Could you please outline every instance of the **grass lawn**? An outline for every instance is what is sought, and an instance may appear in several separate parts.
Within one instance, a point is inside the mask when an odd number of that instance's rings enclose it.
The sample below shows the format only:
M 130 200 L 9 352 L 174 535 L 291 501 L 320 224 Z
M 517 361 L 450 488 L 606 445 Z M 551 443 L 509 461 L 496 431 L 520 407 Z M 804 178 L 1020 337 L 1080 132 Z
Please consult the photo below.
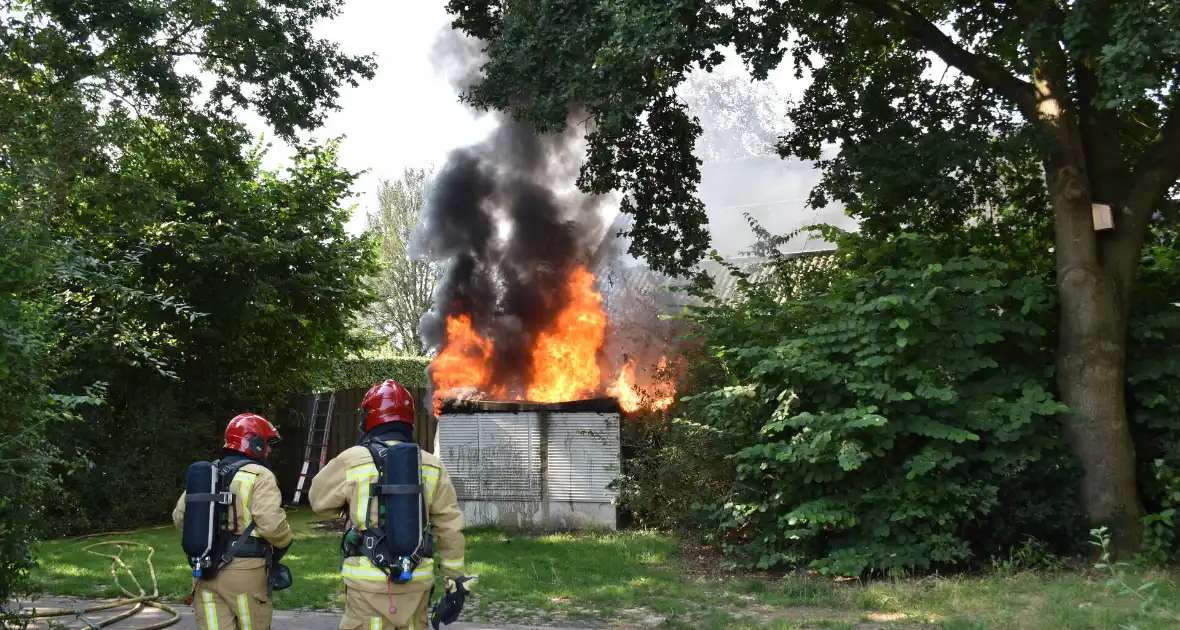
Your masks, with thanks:
M 953 630 L 1046 628 L 1105 629 L 1134 624 L 1144 630 L 1180 627 L 1178 620 L 1154 619 L 1140 613 L 1135 598 L 1114 596 L 1104 589 L 1101 576 L 1069 572 L 996 574 L 979 578 L 931 578 L 863 584 L 797 577 L 779 578 L 736 576 L 720 571 L 713 556 L 684 555 L 675 539 L 652 533 L 630 532 L 531 537 L 484 529 L 468 531 L 469 570 L 482 576 L 464 618 L 500 622 L 718 629 L 793 628 L 916 628 Z M 91 597 L 117 596 L 106 558 L 87 554 L 85 547 L 106 540 L 127 540 L 153 546 L 161 593 L 170 601 L 184 600 L 192 582 L 179 547 L 179 534 L 172 527 L 163 527 L 107 538 L 46 542 L 39 545 L 37 578 L 48 594 Z M 319 519 L 304 509 L 290 514 L 297 542 L 285 559 L 296 577 L 293 588 L 275 594 L 278 608 L 339 609 L 338 534 L 315 527 Z M 1161 599 L 1180 615 L 1179 573 L 1132 574 L 1132 586 L 1149 577 L 1161 583 Z M 123 557 L 146 587 L 148 582 L 143 550 L 128 550 Z

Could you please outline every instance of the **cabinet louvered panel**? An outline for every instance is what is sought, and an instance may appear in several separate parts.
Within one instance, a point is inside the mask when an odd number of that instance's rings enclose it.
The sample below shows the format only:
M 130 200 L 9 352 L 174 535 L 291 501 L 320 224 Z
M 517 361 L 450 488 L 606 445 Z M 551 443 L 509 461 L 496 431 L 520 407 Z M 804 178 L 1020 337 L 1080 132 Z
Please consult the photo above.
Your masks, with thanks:
M 503 501 L 539 500 L 541 496 L 540 479 L 540 436 L 537 413 L 479 413 L 448 415 L 441 419 L 438 430 L 440 455 L 452 478 L 459 500 Z
M 610 503 L 618 493 L 608 487 L 618 475 L 620 469 L 619 416 L 612 414 L 588 413 L 555 414 L 550 415 L 547 455 L 549 500 L 563 502 L 589 502 Z
M 485 413 L 480 419 L 480 454 L 483 477 L 481 499 L 494 501 L 513 500 L 526 500 L 539 501 L 541 497 L 540 472 L 540 435 L 538 414 L 530 412 L 526 413 Z
M 439 454 L 456 490 L 458 500 L 476 500 L 479 496 L 481 476 L 479 466 L 479 417 L 475 415 L 448 415 L 439 419 L 438 442 Z

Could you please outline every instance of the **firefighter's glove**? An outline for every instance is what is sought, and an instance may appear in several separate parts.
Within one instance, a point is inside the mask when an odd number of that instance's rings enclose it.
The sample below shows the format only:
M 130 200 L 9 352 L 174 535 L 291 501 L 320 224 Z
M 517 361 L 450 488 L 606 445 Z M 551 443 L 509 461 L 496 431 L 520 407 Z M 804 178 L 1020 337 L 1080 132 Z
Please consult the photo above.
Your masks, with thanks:
M 273 552 L 273 562 L 276 563 L 280 562 L 283 556 L 290 550 L 291 544 L 286 547 L 282 548 L 276 548 Z
M 469 586 L 473 586 L 479 578 L 475 576 L 469 577 L 464 576 L 452 580 L 447 578 L 444 583 L 445 593 L 434 609 L 431 621 L 432 627 L 436 630 L 442 625 L 449 625 L 457 621 L 464 607 L 466 596 L 470 594 Z
M 293 577 L 291 572 L 287 566 L 276 562 L 271 569 L 268 576 L 268 585 L 271 590 L 283 590 L 292 586 L 293 582 Z

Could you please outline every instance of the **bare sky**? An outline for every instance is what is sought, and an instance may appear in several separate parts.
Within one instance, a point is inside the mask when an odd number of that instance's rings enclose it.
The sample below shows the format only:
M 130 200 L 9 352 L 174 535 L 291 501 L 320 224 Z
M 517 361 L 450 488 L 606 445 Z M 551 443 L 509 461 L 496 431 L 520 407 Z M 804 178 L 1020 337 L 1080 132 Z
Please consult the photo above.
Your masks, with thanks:
M 376 53 L 378 68 L 374 79 L 343 89 L 340 100 L 341 110 L 332 114 L 313 137 L 323 140 L 344 135 L 340 149 L 342 166 L 354 171 L 367 171 L 355 185 L 357 209 L 348 228 L 356 233 L 364 227 L 363 212 L 374 203 L 378 178 L 397 178 L 406 166 L 440 165 L 450 149 L 480 140 L 490 128 L 486 120 L 481 121 L 459 102 L 453 89 L 436 73 L 429 57 L 436 37 L 449 21 L 443 2 L 374 0 L 348 0 L 340 17 L 316 26 L 316 35 L 338 42 L 345 52 L 356 54 Z M 290 151 L 277 140 L 266 161 L 268 167 L 279 166 L 290 157 Z M 266 131 L 258 117 L 250 113 L 241 115 L 255 133 Z
M 340 17 L 317 26 L 316 34 L 339 43 L 348 54 L 376 53 L 378 66 L 376 77 L 353 88 L 345 87 L 340 98 L 341 111 L 335 112 L 313 136 L 320 140 L 343 136 L 340 152 L 342 165 L 354 171 L 366 171 L 354 186 L 356 208 L 348 228 L 354 234 L 363 229 L 365 212 L 375 203 L 375 191 L 379 178 L 397 178 L 406 166 L 441 165 L 450 149 L 480 141 L 491 129 L 491 122 L 458 103 L 455 91 L 437 72 L 430 57 L 437 37 L 450 21 L 442 2 L 373 0 L 348 0 Z M 844 223 L 839 207 L 819 213 L 804 209 L 804 198 L 819 176 L 807 164 L 784 162 L 756 169 L 705 169 L 701 194 L 708 207 L 716 248 L 730 255 L 753 242 L 740 212 L 750 209 L 774 232 L 787 232 L 817 219 Z M 782 97 L 798 97 L 804 85 L 783 68 L 771 77 Z M 270 168 L 281 166 L 291 155 L 288 149 L 276 140 L 265 163 Z M 242 118 L 256 134 L 267 131 L 255 114 L 243 113 Z M 737 61 L 728 65 L 728 72 L 744 72 Z

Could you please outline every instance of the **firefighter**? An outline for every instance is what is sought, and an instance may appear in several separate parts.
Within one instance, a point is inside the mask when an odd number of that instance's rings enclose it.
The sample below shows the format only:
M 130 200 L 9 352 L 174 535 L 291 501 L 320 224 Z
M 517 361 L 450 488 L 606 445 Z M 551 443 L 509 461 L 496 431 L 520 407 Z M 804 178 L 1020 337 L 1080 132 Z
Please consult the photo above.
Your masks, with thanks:
M 453 622 L 461 609 L 467 579 L 463 577 L 465 540 L 462 532 L 463 518 L 452 482 L 440 459 L 416 445 L 414 435 L 415 402 L 409 390 L 391 379 L 374 385 L 360 402 L 362 440 L 330 461 L 312 480 L 308 496 L 312 509 L 319 515 L 332 515 L 347 511 L 348 523 L 341 544 L 344 557 L 341 572 L 345 587 L 344 613 L 339 627 L 343 630 L 366 628 L 374 630 L 426 630 L 429 626 L 429 605 L 434 582 L 434 552 L 438 553 L 447 587 L 445 622 Z M 391 498 L 404 501 L 409 496 L 420 510 L 384 508 L 397 505 L 371 495 L 388 487 Z M 422 541 L 414 552 L 384 552 L 386 540 Z M 398 469 L 407 471 L 402 479 L 386 479 L 381 471 Z M 380 457 L 404 457 L 402 464 L 383 462 Z
M 186 492 L 181 495 L 173 513 L 174 525 L 186 536 L 209 534 L 214 540 L 212 557 L 217 566 L 211 578 L 195 578 L 192 596 L 198 628 L 202 630 L 269 630 L 273 613 L 270 588 L 285 588 L 271 583 L 270 566 L 278 561 L 291 545 L 293 539 L 275 476 L 270 469 L 267 457 L 280 437 L 274 426 L 262 416 L 246 413 L 233 417 L 225 430 L 222 458 L 215 463 L 223 481 L 219 488 L 227 487 L 232 495 L 232 506 L 227 506 L 227 526 L 211 532 L 185 532 Z M 231 547 L 228 564 L 218 561 Z M 288 572 L 282 579 L 290 580 Z

